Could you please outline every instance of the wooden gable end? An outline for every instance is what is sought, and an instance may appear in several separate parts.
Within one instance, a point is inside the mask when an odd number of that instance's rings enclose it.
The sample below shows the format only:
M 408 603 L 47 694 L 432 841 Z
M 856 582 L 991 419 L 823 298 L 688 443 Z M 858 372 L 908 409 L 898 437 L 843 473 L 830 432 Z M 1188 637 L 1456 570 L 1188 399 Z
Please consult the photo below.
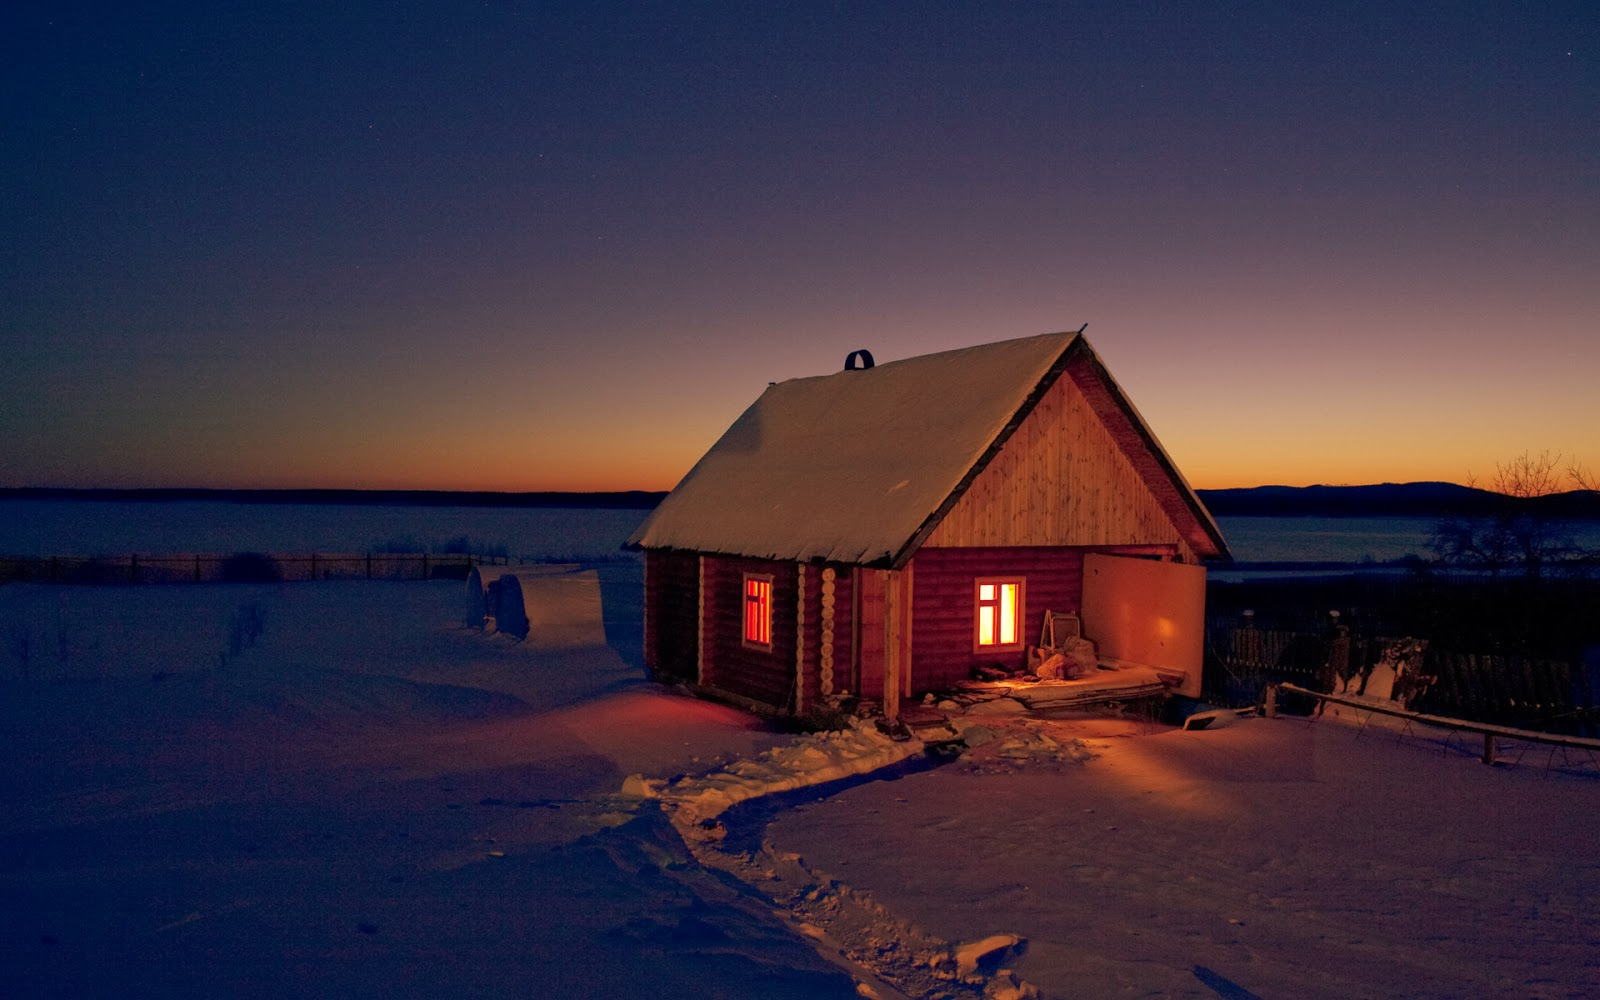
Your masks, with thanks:
M 923 543 L 929 547 L 1050 546 L 1168 546 L 1186 562 L 1195 562 L 1195 554 L 1143 474 L 1129 457 L 1129 449 L 1108 428 L 1073 377 L 1058 377 Z

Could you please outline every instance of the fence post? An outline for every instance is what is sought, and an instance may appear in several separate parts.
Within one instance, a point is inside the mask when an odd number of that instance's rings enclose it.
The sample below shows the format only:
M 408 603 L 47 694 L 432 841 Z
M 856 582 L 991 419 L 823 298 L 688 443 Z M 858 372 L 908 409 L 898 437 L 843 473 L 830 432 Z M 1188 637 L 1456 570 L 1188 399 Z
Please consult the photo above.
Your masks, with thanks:
M 311 580 L 314 581 L 317 579 L 317 556 L 314 552 L 310 554 L 310 572 Z
M 1494 765 L 1496 761 L 1496 755 L 1495 738 L 1492 733 L 1486 732 L 1483 735 L 1483 751 L 1482 762 L 1487 765 Z
M 1276 717 L 1277 711 L 1277 700 L 1278 686 L 1275 684 L 1266 685 L 1265 694 L 1264 713 L 1266 718 L 1272 718 Z

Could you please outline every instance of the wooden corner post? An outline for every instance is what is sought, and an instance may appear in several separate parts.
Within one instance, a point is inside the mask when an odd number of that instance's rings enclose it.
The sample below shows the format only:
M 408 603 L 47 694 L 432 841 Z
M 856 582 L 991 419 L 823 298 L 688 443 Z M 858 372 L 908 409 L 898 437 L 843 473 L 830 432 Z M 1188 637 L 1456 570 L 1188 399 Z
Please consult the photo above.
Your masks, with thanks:
M 905 632 L 902 620 L 906 609 L 902 591 L 903 572 L 891 570 L 886 573 L 884 592 L 884 645 L 883 654 L 884 670 L 883 693 L 883 710 L 886 722 L 897 722 L 903 669 L 902 643 Z

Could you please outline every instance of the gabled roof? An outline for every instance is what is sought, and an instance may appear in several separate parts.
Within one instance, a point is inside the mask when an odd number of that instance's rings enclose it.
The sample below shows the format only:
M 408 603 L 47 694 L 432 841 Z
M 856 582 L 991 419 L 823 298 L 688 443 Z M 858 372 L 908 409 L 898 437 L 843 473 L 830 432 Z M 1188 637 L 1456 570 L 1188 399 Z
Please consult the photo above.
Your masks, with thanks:
M 1192 548 L 1203 557 L 1227 555 L 1217 526 L 1078 331 L 1027 337 L 773 384 L 743 413 L 631 537 L 629 547 L 682 550 L 794 561 L 821 561 L 880 566 L 902 566 L 1043 395 L 1069 368 L 1096 408 Z

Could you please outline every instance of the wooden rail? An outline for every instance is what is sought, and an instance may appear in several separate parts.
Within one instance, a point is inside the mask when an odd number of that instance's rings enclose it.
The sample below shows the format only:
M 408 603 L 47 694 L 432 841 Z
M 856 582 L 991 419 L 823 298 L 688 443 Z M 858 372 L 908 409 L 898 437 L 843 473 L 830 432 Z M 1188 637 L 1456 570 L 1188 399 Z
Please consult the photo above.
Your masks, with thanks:
M 1266 713 L 1269 717 L 1276 714 L 1276 697 L 1280 690 L 1373 713 L 1404 719 L 1411 722 L 1454 731 L 1480 733 L 1483 737 L 1483 763 L 1493 765 L 1496 761 L 1496 738 L 1503 738 L 1563 747 L 1582 749 L 1592 752 L 1600 751 L 1600 739 L 1545 733 L 1415 712 L 1397 706 L 1389 707 L 1350 697 L 1315 691 L 1290 683 L 1268 685 L 1266 697 Z

